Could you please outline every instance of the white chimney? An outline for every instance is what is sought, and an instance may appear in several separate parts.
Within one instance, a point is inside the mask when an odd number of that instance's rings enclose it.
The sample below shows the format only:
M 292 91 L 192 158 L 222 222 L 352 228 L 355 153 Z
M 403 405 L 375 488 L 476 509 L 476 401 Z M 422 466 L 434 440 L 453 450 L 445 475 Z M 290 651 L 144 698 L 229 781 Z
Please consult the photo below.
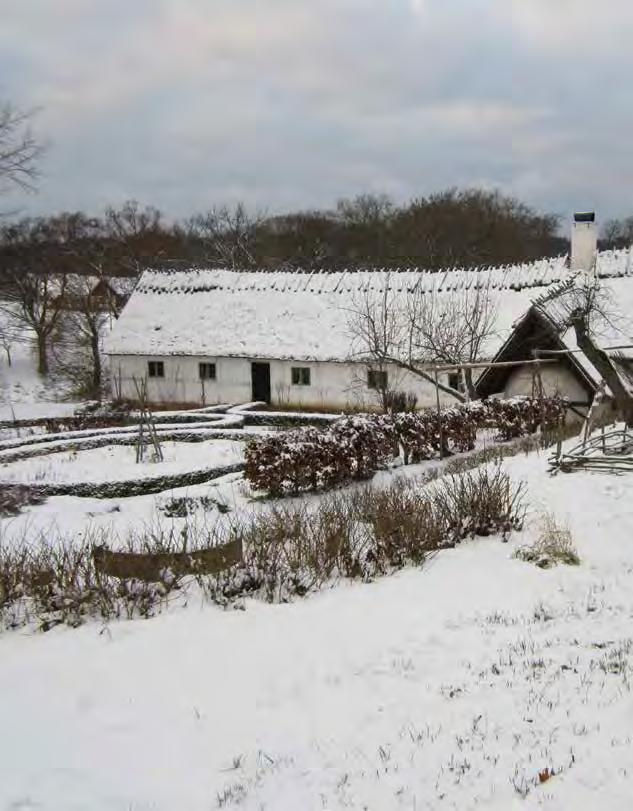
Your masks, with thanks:
M 597 228 L 594 212 L 574 213 L 571 242 L 571 270 L 576 271 L 580 270 L 589 271 L 594 270 L 597 253 Z

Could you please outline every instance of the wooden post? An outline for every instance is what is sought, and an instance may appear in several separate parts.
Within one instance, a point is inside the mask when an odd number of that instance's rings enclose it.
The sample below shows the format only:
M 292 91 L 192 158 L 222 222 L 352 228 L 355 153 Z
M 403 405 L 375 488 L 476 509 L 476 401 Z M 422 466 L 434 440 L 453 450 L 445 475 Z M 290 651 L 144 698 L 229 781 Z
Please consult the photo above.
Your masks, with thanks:
M 543 384 L 541 372 L 541 367 L 540 360 L 539 358 L 539 363 L 536 364 L 536 372 L 538 391 L 539 402 L 540 420 L 540 429 L 542 435 L 544 428 L 544 397 Z
M 439 388 L 438 372 L 436 368 L 434 373 L 436 392 L 436 398 L 438 422 L 439 438 L 440 447 L 439 451 L 440 459 L 444 459 L 444 449 L 443 434 Z
M 582 430 L 583 446 L 585 445 L 590 435 L 593 422 L 594 411 L 595 412 L 602 401 L 606 387 L 606 382 L 602 379 L 587 413 L 586 419 Z

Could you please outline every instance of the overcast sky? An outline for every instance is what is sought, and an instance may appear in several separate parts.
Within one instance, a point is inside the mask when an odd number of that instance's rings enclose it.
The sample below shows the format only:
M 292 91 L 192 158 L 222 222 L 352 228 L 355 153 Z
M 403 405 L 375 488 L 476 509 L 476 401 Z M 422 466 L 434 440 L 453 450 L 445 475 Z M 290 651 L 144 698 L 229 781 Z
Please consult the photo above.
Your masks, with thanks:
M 31 213 L 83 209 L 95 212 L 129 198 L 156 205 L 172 216 L 183 216 L 216 204 L 240 200 L 267 211 L 330 206 L 340 197 L 367 191 L 387 193 L 399 201 L 452 186 L 482 185 L 513 194 L 538 207 L 566 215 L 574 208 L 596 207 L 601 217 L 633 213 L 633 108 L 630 79 L 633 68 L 633 0 L 218 0 L 0 0 L 0 96 L 22 107 L 38 107 L 37 130 L 49 141 L 39 195 L 11 199 Z

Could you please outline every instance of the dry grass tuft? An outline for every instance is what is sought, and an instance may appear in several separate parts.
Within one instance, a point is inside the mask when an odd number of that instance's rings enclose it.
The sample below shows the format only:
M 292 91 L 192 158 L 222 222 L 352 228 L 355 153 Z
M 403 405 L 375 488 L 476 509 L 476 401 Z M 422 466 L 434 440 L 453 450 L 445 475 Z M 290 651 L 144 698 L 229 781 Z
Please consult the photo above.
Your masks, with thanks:
M 539 535 L 534 544 L 521 547 L 515 552 L 514 557 L 534 564 L 540 568 L 550 568 L 558 564 L 573 565 L 580 565 L 580 559 L 575 549 L 571 532 L 567 526 L 560 525 L 553 514 L 547 512 L 541 517 Z

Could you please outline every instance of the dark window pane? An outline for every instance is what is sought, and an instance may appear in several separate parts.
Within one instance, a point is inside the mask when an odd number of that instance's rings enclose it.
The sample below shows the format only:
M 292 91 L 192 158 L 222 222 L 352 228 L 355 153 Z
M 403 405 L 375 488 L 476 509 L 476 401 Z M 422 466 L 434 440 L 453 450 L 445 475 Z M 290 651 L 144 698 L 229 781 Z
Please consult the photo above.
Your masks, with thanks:
M 216 380 L 216 363 L 199 363 L 199 378 L 202 380 Z
M 387 389 L 388 385 L 388 375 L 386 371 L 376 370 L 368 370 L 367 384 L 369 388 L 383 391 Z
M 311 382 L 311 371 L 309 367 L 291 367 L 291 381 L 293 385 L 304 385 L 309 386 Z

